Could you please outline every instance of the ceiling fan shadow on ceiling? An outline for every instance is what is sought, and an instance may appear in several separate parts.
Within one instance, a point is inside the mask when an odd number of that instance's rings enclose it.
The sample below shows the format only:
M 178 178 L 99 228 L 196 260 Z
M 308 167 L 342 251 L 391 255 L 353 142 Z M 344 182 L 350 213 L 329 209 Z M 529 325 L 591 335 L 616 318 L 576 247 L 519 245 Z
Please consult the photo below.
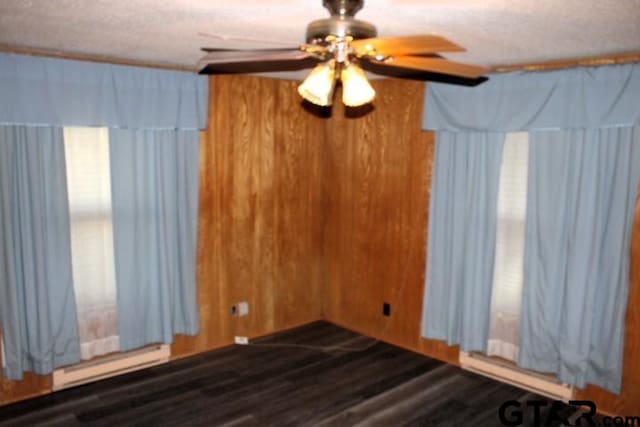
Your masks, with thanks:
M 439 52 L 462 52 L 464 48 L 440 36 L 430 35 L 378 38 L 375 26 L 365 21 L 358 20 L 353 17 L 363 7 L 363 0 L 324 0 L 323 5 L 332 15 L 328 18 L 316 20 L 308 24 L 306 34 L 306 43 L 296 47 L 281 47 L 248 50 L 234 49 L 201 48 L 207 53 L 198 63 L 199 74 L 228 74 L 299 70 L 313 67 L 311 72 L 298 88 L 299 94 L 308 102 L 323 107 L 332 105 L 336 84 L 340 81 L 342 85 L 342 102 L 349 107 L 358 107 L 369 103 L 375 98 L 375 92 L 368 81 L 364 71 L 399 78 L 434 81 L 467 86 L 474 86 L 488 80 L 484 75 L 490 70 L 486 67 L 450 61 L 440 56 Z M 222 41 L 228 38 L 219 37 Z

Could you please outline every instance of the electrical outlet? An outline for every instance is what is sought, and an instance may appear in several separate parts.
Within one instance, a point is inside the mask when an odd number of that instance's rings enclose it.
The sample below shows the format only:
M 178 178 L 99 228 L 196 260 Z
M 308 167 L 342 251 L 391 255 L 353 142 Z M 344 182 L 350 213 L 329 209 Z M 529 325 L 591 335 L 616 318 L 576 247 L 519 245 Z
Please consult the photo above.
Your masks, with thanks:
M 249 340 L 248 337 L 242 336 L 235 336 L 234 339 L 235 343 L 241 345 L 247 345 L 249 344 Z
M 230 312 L 232 316 L 235 316 L 239 317 L 248 315 L 249 311 L 249 306 L 248 302 L 244 301 L 238 303 L 231 306 Z
M 383 315 L 386 316 L 390 316 L 391 314 L 391 306 L 389 303 L 385 302 L 383 304 Z

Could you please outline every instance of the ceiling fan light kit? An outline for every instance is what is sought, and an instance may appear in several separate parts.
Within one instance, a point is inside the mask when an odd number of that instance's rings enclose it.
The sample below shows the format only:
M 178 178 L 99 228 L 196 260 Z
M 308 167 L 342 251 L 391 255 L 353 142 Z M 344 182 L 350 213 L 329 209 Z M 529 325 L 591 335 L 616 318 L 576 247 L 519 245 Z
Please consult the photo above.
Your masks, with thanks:
M 332 105 L 333 96 L 335 87 L 335 60 L 330 60 L 315 67 L 301 85 L 298 86 L 298 93 L 307 101 L 317 105 L 325 107 Z
M 296 48 L 244 50 L 233 50 L 202 48 L 208 53 L 198 64 L 200 74 L 236 73 L 241 72 L 294 70 L 316 65 L 309 75 L 298 88 L 298 93 L 306 100 L 319 106 L 331 106 L 337 80 L 342 80 L 344 105 L 355 107 L 371 102 L 376 93 L 369 83 L 364 70 L 378 74 L 421 80 L 435 80 L 472 86 L 487 80 L 482 75 L 489 71 L 486 67 L 453 62 L 441 57 L 439 52 L 456 52 L 465 51 L 462 47 L 440 36 L 429 35 L 377 38 L 377 31 L 374 25 L 354 18 L 356 12 L 363 8 L 363 0 L 323 0 L 323 6 L 332 14 L 329 18 L 312 21 L 307 27 L 306 43 Z
M 375 92 L 368 80 L 363 70 L 355 64 L 349 64 L 342 68 L 341 75 L 342 84 L 343 88 L 342 97 L 343 104 L 349 107 L 357 107 L 372 102 L 375 96 Z

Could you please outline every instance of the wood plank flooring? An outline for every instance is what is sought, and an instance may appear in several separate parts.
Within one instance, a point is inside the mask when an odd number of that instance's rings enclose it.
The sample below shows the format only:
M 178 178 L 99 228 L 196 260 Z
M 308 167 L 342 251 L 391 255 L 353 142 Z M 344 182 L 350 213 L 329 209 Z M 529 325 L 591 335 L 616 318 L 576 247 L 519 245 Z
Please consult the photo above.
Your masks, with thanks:
M 178 425 L 239 427 L 250 426 L 499 426 L 498 407 L 506 400 L 524 401 L 538 397 L 516 388 L 482 377 L 385 343 L 379 342 L 324 322 L 316 322 L 299 328 L 254 341 L 255 345 L 229 347 L 125 375 L 0 408 L 0 426 L 174 426 Z M 534 425 L 525 417 L 524 425 Z

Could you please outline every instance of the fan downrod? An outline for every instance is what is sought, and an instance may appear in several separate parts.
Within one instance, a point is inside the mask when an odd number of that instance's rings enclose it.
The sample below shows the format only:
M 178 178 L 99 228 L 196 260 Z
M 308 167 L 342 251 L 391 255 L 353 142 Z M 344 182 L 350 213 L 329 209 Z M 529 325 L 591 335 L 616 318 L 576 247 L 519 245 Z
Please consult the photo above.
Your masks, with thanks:
M 363 6 L 364 0 L 323 0 L 323 5 L 331 14 L 330 18 L 323 19 L 312 21 L 307 27 L 306 39 L 307 43 L 324 43 L 327 36 L 344 37 L 349 36 L 355 39 L 371 38 L 377 36 L 377 31 L 374 25 L 368 22 L 355 19 L 354 16 Z
M 363 0 L 324 0 L 323 5 L 331 14 L 331 16 L 349 17 L 353 18 L 358 11 L 363 7 Z

